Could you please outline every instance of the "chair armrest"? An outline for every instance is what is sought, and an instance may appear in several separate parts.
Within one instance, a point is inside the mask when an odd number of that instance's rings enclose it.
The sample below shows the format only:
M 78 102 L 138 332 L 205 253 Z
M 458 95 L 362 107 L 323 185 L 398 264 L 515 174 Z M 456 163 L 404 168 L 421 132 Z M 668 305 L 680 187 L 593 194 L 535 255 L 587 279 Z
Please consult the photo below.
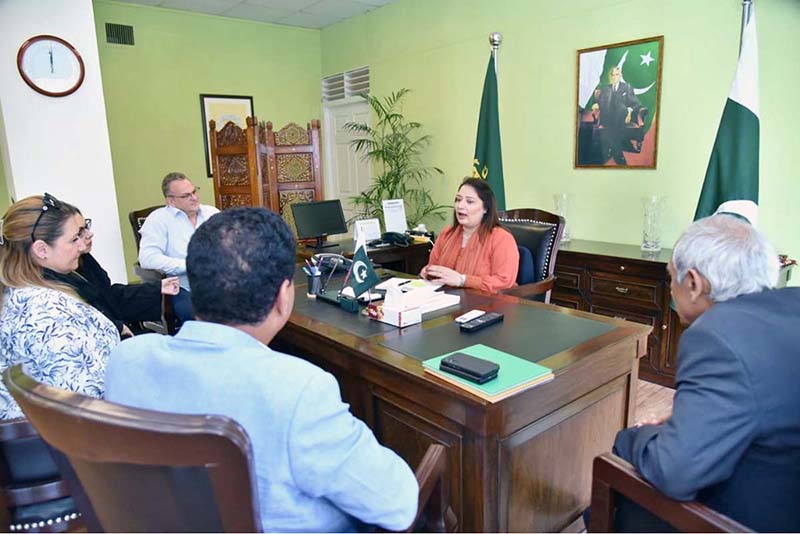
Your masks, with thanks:
M 610 453 L 594 458 L 593 469 L 590 524 L 586 526 L 589 532 L 614 532 L 615 493 L 621 494 L 652 514 L 680 530 L 686 532 L 749 532 L 751 529 L 696 501 L 682 502 L 666 497 L 653 486 L 641 477 L 632 465 L 624 460 Z
M 405 532 L 453 532 L 457 530 L 457 519 L 449 503 L 447 482 L 445 478 L 447 463 L 445 447 L 439 444 L 431 444 L 417 467 L 415 474 L 419 487 L 418 510 L 414 520 Z
M 541 281 L 522 285 L 504 290 L 501 293 L 522 298 L 529 298 L 546 293 L 552 290 L 554 286 L 555 276 L 551 276 Z M 548 298 L 545 302 L 549 302 Z
M 150 282 L 159 281 L 167 276 L 163 271 L 152 269 L 146 269 L 140 266 L 140 265 L 137 261 L 134 265 L 134 271 L 137 276 L 144 282 Z

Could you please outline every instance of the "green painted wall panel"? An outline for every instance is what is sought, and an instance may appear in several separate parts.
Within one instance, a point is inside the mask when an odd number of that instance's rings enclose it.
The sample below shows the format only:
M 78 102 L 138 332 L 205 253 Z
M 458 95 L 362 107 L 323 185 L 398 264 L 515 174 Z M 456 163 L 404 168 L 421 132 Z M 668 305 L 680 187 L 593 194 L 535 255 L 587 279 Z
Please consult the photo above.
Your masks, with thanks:
M 373 94 L 382 95 L 404 86 L 413 89 L 405 110 L 410 117 L 421 121 L 434 138 L 429 160 L 446 171 L 446 180 L 432 185 L 438 201 L 450 201 L 461 178 L 470 172 L 483 78 L 489 53 L 488 33 L 499 30 L 505 36 L 499 55 L 501 125 L 508 207 L 553 207 L 552 194 L 564 191 L 574 195 L 570 224 L 575 237 L 627 243 L 641 242 L 641 197 L 652 193 L 667 196 L 662 242 L 669 247 L 692 218 L 720 118 L 735 71 L 738 52 L 741 5 L 740 1 L 583 0 L 552 2 L 521 0 L 403 0 L 321 30 L 322 71 L 325 75 L 369 64 Z M 659 117 L 658 166 L 656 170 L 573 169 L 577 49 L 664 34 L 664 57 Z M 761 227 L 782 251 L 800 257 L 800 236 L 788 219 L 799 200 L 800 131 L 792 119 L 792 92 L 800 83 L 800 69 L 793 68 L 789 55 L 800 46 L 800 3 L 793 0 L 756 2 L 761 64 Z
M 199 97 L 200 93 L 253 95 L 255 111 L 260 120 L 271 120 L 278 128 L 291 120 L 302 124 L 320 116 L 320 31 L 260 23 L 100 0 L 94 3 L 98 43 L 126 261 L 130 274 L 137 255 L 127 216 L 130 210 L 163 203 L 159 181 L 168 171 L 184 171 L 200 188 L 203 203 L 213 204 L 212 180 L 206 176 Z M 105 22 L 133 25 L 135 33 L 135 47 L 109 44 L 105 40 Z M 89 216 L 91 207 L 83 207 Z

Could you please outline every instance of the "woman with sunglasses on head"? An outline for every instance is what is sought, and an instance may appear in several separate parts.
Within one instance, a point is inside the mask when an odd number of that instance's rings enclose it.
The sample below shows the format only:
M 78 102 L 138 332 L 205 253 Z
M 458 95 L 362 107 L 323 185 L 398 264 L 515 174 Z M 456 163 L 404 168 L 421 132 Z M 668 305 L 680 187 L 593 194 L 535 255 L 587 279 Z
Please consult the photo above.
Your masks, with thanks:
M 91 230 L 91 219 L 87 219 L 78 211 L 82 232 L 82 237 L 85 247 L 76 270 L 66 273 L 44 268 L 44 278 L 71 286 L 83 300 L 100 311 L 114 323 L 123 338 L 134 335 L 128 324 L 143 321 L 159 321 L 161 317 L 162 294 L 176 295 L 180 289 L 178 277 L 164 278 L 160 283 L 122 284 L 112 284 L 108 274 L 91 254 L 94 234 Z
M 86 249 L 83 218 L 76 208 L 46 193 L 42 196 L 29 197 L 11 205 L 0 223 L 0 371 L 20 363 L 25 364 L 26 371 L 39 381 L 61 388 L 100 398 L 104 391 L 103 378 L 107 357 L 120 340 L 117 329 L 112 322 L 96 309 L 82 301 L 71 286 L 44 277 L 45 269 L 64 274 L 77 270 L 81 255 Z M 0 382 L 0 419 L 22 418 L 22 412 Z

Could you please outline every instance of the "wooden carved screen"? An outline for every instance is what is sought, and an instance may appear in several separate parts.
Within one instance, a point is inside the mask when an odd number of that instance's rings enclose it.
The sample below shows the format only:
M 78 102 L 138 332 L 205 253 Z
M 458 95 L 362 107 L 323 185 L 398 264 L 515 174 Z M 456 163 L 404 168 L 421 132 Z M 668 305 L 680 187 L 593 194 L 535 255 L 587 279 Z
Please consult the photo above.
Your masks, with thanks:
M 292 203 L 322 200 L 323 194 L 320 149 L 320 124 L 318 120 L 313 120 L 304 128 L 292 122 L 275 132 L 270 121 L 260 132 L 264 137 L 263 143 L 266 147 L 266 166 L 264 160 L 260 162 L 266 172 L 266 178 L 263 182 L 264 197 L 270 199 L 269 206 L 280 214 L 287 222 L 292 230 L 296 232 L 291 206 Z
M 262 171 L 260 167 L 260 158 L 256 157 L 259 152 L 256 141 L 259 137 L 259 127 L 255 117 L 246 117 L 247 129 L 242 129 L 232 122 L 227 122 L 221 130 L 217 133 L 215 121 L 209 121 L 209 137 L 211 141 L 211 153 L 215 203 L 220 210 L 240 206 L 269 206 L 269 202 L 262 195 Z

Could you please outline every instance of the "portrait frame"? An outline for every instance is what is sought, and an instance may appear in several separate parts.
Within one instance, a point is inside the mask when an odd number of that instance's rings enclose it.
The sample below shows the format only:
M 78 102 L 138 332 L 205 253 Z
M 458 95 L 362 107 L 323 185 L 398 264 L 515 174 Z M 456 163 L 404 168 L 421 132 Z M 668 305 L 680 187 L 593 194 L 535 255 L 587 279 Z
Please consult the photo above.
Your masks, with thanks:
M 246 118 L 254 116 L 253 96 L 206 94 L 200 94 L 201 117 L 203 130 L 207 176 L 212 178 L 213 174 L 211 159 L 211 147 L 209 135 L 209 120 L 215 120 L 218 128 L 221 129 L 228 121 L 232 121 L 242 129 L 246 129 Z
M 576 61 L 576 99 L 574 168 L 641 169 L 655 169 L 657 164 L 658 132 L 664 45 L 664 37 L 662 35 L 578 50 Z

